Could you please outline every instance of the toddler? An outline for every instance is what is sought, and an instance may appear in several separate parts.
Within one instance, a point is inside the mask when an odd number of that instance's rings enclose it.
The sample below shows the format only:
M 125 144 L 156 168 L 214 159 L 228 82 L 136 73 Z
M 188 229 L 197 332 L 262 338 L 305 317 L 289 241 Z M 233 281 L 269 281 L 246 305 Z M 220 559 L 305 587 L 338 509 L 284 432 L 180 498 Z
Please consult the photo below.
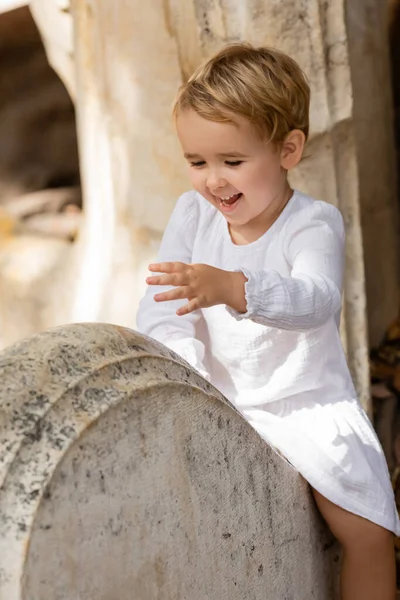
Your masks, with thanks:
M 339 335 L 345 238 L 342 217 L 335 207 L 290 188 L 287 175 L 301 160 L 309 129 L 309 85 L 296 62 L 278 50 L 235 43 L 226 47 L 199 68 L 179 90 L 174 109 L 177 132 L 188 167 L 193 190 L 180 196 L 164 234 L 156 264 L 149 265 L 148 289 L 140 305 L 137 319 L 138 329 L 176 351 L 217 388 L 236 406 L 247 421 L 302 474 L 311 486 L 319 510 L 343 548 L 341 587 L 343 600 L 395 600 L 395 571 L 393 533 L 400 534 L 400 527 L 386 462 L 376 435 L 355 394 Z

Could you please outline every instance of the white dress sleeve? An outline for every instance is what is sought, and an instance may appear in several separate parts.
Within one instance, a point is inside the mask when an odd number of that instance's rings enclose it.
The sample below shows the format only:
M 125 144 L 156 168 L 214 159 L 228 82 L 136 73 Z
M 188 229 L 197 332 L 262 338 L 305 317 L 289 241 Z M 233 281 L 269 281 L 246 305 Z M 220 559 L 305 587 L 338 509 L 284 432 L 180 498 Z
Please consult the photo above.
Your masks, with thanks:
M 246 268 L 240 269 L 248 280 L 245 285 L 245 293 L 247 304 L 247 313 L 239 313 L 229 307 L 228 310 L 237 320 L 248 319 L 261 324 L 286 330 L 304 331 L 320 327 L 330 318 L 340 314 L 344 263 L 344 250 L 345 236 L 342 216 L 335 207 L 324 202 L 314 201 L 312 205 L 303 209 L 289 218 L 281 233 L 284 237 L 284 255 L 291 268 L 290 277 L 283 277 L 277 272 L 273 270 L 252 271 Z
M 180 355 L 204 377 L 210 379 L 203 365 L 204 357 L 204 345 L 196 337 L 195 327 L 197 322 L 202 316 L 200 310 L 183 316 L 176 316 L 176 310 L 186 302 L 179 300 L 156 303 L 153 295 L 170 290 L 171 286 L 148 286 L 145 296 L 140 302 L 136 320 L 138 331 L 155 339 Z M 174 209 L 164 233 L 158 254 L 155 262 L 177 262 L 192 263 L 192 250 L 197 228 L 197 206 L 194 192 L 187 192 L 180 197 Z

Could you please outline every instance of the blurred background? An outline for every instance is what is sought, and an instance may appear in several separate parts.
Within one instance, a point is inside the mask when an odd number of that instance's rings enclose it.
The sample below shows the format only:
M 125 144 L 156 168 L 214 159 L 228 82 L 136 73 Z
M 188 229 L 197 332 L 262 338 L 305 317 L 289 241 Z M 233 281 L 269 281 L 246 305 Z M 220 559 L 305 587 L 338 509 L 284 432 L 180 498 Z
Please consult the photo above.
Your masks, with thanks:
M 304 4 L 286 0 L 154 0 L 150 4 L 132 0 L 37 0 L 0 0 L 0 348 L 46 328 L 69 322 L 107 321 L 134 328 L 137 304 L 143 292 L 147 263 L 153 258 L 176 198 L 189 186 L 169 112 L 177 88 L 201 62 L 225 43 L 240 40 L 275 46 L 291 54 L 305 70 L 312 90 L 311 135 L 306 158 L 293 175 L 292 184 L 339 207 L 344 215 L 347 232 L 347 258 L 343 316 L 341 333 L 356 387 L 382 441 L 400 504 L 400 415 L 398 404 L 400 391 L 399 246 L 400 102 L 400 0 L 309 0 Z

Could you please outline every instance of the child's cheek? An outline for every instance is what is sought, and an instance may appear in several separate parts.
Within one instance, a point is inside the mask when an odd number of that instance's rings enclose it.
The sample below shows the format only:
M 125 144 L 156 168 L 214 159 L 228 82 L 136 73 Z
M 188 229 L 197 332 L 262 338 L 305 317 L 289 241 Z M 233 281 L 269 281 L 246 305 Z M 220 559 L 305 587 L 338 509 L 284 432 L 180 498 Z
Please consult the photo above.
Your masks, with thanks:
M 193 188 L 194 188 L 200 192 L 204 192 L 205 186 L 205 180 L 204 176 L 201 175 L 201 171 L 192 171 L 190 174 L 190 178 Z

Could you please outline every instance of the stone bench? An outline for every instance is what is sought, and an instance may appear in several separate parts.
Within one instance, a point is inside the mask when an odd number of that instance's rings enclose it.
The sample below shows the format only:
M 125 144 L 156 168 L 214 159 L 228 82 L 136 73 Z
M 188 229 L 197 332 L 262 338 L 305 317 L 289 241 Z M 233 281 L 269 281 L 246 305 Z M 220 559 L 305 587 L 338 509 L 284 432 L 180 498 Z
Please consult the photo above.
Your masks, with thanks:
M 312 600 L 336 599 L 338 550 L 315 509 L 308 487 L 301 477 L 264 442 L 225 398 L 168 349 L 130 330 L 112 325 L 82 324 L 56 328 L 15 344 L 0 353 L 0 600 Z

